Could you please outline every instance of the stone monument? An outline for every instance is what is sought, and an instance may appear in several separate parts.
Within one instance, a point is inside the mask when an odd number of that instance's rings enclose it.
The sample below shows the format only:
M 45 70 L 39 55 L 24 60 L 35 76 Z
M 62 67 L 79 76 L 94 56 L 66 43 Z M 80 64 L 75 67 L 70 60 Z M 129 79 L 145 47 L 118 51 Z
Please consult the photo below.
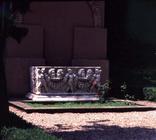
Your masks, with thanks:
M 31 85 L 31 92 L 25 96 L 34 101 L 95 101 L 99 100 L 99 96 L 97 88 L 100 84 L 101 74 L 101 67 L 81 67 L 83 66 L 79 67 L 72 66 L 68 67 L 58 66 L 32 66 L 30 69 L 31 77 L 30 75 Z

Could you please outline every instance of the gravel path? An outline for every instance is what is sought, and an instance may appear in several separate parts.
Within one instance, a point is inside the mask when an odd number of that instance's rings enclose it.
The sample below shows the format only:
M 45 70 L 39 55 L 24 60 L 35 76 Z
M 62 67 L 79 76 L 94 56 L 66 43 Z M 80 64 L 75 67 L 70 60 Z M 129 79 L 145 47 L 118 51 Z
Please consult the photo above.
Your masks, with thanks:
M 40 113 L 32 113 L 28 114 L 22 111 L 15 109 L 17 108 L 9 107 L 10 111 L 13 112 L 25 120 L 41 128 L 42 128 L 47 131 L 47 132 L 63 138 L 63 140 L 156 140 L 156 111 L 138 112 L 115 113 L 110 113 L 106 112 L 100 113 L 58 113 L 54 114 Z

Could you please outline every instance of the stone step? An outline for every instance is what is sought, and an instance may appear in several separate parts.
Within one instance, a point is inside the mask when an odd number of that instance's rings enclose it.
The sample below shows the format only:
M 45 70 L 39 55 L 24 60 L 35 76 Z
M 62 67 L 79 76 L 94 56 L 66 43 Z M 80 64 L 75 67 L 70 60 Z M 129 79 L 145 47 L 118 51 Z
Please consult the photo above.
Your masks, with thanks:
M 62 92 L 52 92 L 50 93 L 42 93 L 39 95 L 48 96 L 82 96 L 86 95 L 91 96 L 95 96 L 99 93 L 91 92 L 76 92 L 72 93 Z
M 75 96 L 74 95 L 72 96 L 64 96 L 56 95 L 58 96 L 50 95 L 52 96 L 42 95 L 37 95 L 32 93 L 28 93 L 30 94 L 27 94 L 27 98 L 32 100 L 33 101 L 44 101 L 42 102 L 53 101 L 55 102 L 60 101 L 58 102 L 63 101 L 97 101 L 99 100 L 99 96 L 97 95 L 85 95 L 77 96 L 79 95 Z

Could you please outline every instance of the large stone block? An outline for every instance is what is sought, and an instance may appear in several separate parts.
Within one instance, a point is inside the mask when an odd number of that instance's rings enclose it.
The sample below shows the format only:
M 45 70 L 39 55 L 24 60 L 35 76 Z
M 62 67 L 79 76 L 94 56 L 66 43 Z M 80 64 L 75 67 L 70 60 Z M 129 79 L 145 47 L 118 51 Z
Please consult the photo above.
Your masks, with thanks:
M 75 28 L 74 40 L 73 57 L 75 59 L 106 59 L 107 51 L 107 33 L 106 29 L 102 28 Z
M 79 67 L 71 66 L 70 67 L 64 66 L 66 67 L 60 66 L 33 66 L 32 65 L 30 74 L 31 80 L 31 93 L 26 94 L 26 97 L 35 101 L 95 101 L 99 100 L 99 95 L 98 86 L 100 85 L 101 81 L 101 67 L 87 67 L 83 66 Z
M 16 40 L 12 38 L 8 38 L 7 40 L 6 47 L 6 52 L 5 50 L 6 57 L 20 57 L 25 58 L 32 57 L 30 58 L 35 57 L 42 58 L 43 56 L 43 30 L 41 26 L 32 26 L 28 25 L 30 26 L 23 25 L 22 27 L 24 27 L 28 28 L 28 33 L 22 40 L 20 44 L 18 44 Z
M 96 60 L 81 59 L 73 59 L 72 61 L 72 65 L 75 66 L 100 66 L 102 70 L 101 77 L 101 81 L 102 83 L 106 81 L 107 80 L 109 80 L 109 61 L 107 60 L 103 60 L 105 59 L 101 60 L 95 59 Z
M 91 89 L 92 83 L 97 83 L 98 85 L 101 81 L 100 82 L 101 74 L 101 67 L 79 67 L 71 66 L 67 67 L 59 66 L 32 66 L 31 69 L 31 92 L 35 93 L 36 94 L 42 94 L 53 93 L 57 94 L 64 93 L 83 93 L 87 92 L 91 93 L 95 90 Z M 92 82 L 95 81 L 97 82 Z
M 7 90 L 10 97 L 13 96 L 25 96 L 30 90 L 30 72 L 29 70 L 30 66 L 35 65 L 45 65 L 45 63 L 44 59 L 22 58 L 6 58 L 5 61 L 5 70 L 6 74 Z

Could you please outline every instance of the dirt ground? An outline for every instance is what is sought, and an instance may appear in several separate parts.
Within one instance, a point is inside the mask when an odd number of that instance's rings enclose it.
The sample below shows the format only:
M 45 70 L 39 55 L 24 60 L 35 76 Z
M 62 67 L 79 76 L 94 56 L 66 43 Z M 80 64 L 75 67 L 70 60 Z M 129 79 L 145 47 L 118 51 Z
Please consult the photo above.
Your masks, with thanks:
M 42 128 L 49 133 L 58 136 L 56 137 L 60 137 L 64 140 L 156 140 L 156 110 L 152 111 L 136 112 L 111 113 L 110 112 L 94 113 L 55 113 L 51 114 L 45 113 L 27 113 L 19 110 L 13 107 L 9 107 L 11 113 L 12 112 L 23 119 L 41 128 Z

